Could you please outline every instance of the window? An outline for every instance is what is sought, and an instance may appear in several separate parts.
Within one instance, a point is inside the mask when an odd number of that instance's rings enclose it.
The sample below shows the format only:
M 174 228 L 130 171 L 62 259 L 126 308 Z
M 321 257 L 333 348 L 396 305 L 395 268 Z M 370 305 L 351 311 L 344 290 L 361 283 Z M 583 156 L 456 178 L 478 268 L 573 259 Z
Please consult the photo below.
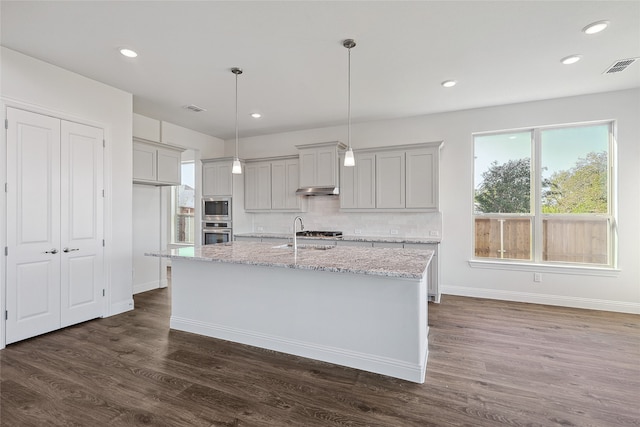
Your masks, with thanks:
M 193 244 L 194 242 L 195 219 L 194 212 L 195 206 L 194 202 L 195 196 L 195 165 L 193 161 L 188 162 L 183 162 L 181 168 L 181 185 L 172 187 L 173 212 L 172 231 L 172 243 Z
M 581 264 L 593 266 L 613 266 L 613 237 L 614 217 L 612 195 L 612 122 L 594 124 L 535 129 L 521 131 L 474 135 L 474 226 L 475 258 L 526 261 L 545 264 L 558 263 Z

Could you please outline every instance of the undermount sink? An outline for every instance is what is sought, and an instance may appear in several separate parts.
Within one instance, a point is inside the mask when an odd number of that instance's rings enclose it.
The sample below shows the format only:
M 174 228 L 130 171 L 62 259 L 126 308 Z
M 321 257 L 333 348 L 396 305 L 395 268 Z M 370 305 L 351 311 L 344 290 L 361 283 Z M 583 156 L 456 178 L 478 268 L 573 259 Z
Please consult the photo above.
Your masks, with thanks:
M 322 250 L 326 250 L 331 249 L 335 247 L 335 245 L 327 245 L 305 244 L 298 244 L 296 249 L 305 249 Z M 279 245 L 271 247 L 274 249 L 293 249 L 293 245 L 292 243 L 288 243 L 286 244 Z

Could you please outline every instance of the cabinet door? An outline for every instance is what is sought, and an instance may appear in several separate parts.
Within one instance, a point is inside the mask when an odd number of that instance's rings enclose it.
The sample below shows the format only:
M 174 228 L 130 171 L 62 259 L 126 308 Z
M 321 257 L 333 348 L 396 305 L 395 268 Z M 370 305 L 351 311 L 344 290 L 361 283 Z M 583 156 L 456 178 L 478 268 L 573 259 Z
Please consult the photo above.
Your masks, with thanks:
M 356 156 L 356 164 L 355 168 L 356 172 L 356 182 L 357 204 L 358 208 L 376 208 L 376 154 L 363 154 Z
M 424 149 L 407 151 L 406 154 L 406 208 L 430 208 L 437 209 L 438 205 L 438 147 Z
M 203 185 L 202 190 L 202 196 L 215 196 L 215 183 L 217 179 L 216 175 L 217 169 L 215 163 L 203 163 L 202 170 Z
M 300 161 L 300 187 L 310 187 L 316 185 L 316 171 L 317 167 L 316 158 L 317 150 L 313 149 L 305 149 L 300 151 L 299 157 Z
M 248 163 L 245 167 L 245 210 L 266 210 L 271 209 L 271 163 Z
M 254 210 L 258 208 L 258 169 L 257 164 L 246 164 L 244 172 L 244 185 L 245 193 L 244 191 L 245 210 Z
M 232 175 L 231 171 L 232 167 L 232 160 L 227 160 L 225 161 L 207 162 L 203 164 L 202 170 L 203 180 L 203 196 L 232 196 Z
M 133 180 L 155 181 L 157 178 L 157 164 L 156 160 L 157 150 L 155 147 L 145 144 L 133 142 Z
M 342 155 L 340 161 L 340 207 L 343 209 L 374 209 L 376 206 L 376 174 L 375 162 L 376 156 L 372 153 L 365 153 L 363 154 L 355 153 L 355 167 L 344 167 Z
M 386 208 L 401 209 L 405 207 L 405 151 L 389 151 L 376 154 L 376 208 Z
M 271 163 L 271 209 L 286 209 L 287 205 L 287 173 L 286 162 L 284 161 L 276 161 Z
M 181 185 L 181 154 L 179 151 L 163 149 L 158 148 L 157 151 L 157 182 L 166 183 L 177 185 Z
M 232 196 L 232 161 L 222 161 L 214 164 L 215 175 L 215 179 L 213 185 L 213 189 L 214 193 L 211 195 L 222 196 Z
M 356 169 L 359 165 L 359 157 L 355 154 L 356 166 L 352 167 L 344 167 L 344 155 L 341 154 L 340 159 L 340 192 L 339 196 L 341 209 L 353 209 L 358 207 L 358 194 L 356 180 Z
M 316 151 L 316 186 L 326 186 L 328 187 L 337 185 L 336 179 L 337 175 L 337 151 L 336 147 L 328 147 L 324 148 L 318 148 Z
M 286 176 L 285 193 L 285 208 L 288 209 L 299 210 L 301 206 L 301 198 L 296 195 L 296 191 L 299 187 L 299 161 L 296 159 L 285 160 L 285 172 Z

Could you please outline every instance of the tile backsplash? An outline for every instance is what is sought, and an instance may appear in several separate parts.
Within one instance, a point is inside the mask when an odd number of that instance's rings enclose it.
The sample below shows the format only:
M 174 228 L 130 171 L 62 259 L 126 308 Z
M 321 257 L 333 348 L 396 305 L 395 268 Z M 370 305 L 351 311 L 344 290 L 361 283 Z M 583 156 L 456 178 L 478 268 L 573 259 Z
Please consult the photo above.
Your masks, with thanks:
M 306 212 L 298 213 L 285 213 L 269 212 L 252 214 L 253 232 L 276 233 L 289 233 L 293 231 L 293 220 L 298 214 L 303 218 L 305 230 L 331 230 L 341 231 L 346 235 L 381 236 L 416 237 L 437 239 L 442 237 L 442 217 L 440 212 L 426 213 L 400 212 L 396 213 L 356 212 L 340 212 L 339 198 L 330 196 L 308 197 L 308 207 Z

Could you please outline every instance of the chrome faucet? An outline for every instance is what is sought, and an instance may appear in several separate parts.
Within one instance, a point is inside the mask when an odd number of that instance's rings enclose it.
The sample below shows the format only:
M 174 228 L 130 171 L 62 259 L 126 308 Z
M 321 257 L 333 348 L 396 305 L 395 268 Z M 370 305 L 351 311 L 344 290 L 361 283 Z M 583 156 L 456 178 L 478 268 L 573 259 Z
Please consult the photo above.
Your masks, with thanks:
M 293 227 L 293 239 L 294 255 L 297 259 L 297 241 L 296 224 L 297 220 L 300 220 L 300 231 L 303 231 L 304 229 L 303 221 L 301 216 L 297 216 L 294 218 Z

